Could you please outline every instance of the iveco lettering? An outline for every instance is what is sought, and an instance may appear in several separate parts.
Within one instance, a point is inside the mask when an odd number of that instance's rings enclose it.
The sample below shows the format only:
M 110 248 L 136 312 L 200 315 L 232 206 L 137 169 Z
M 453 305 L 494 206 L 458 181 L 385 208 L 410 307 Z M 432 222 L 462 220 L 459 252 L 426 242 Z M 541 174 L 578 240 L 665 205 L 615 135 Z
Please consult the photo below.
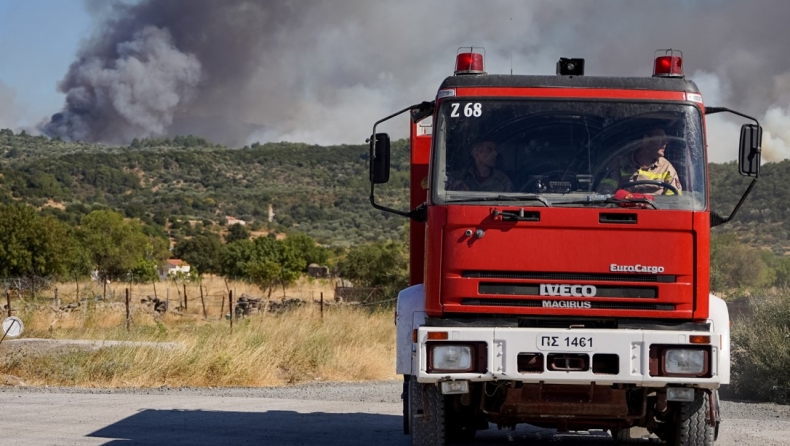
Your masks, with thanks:
M 730 382 L 729 314 L 723 300 L 710 294 L 710 228 L 730 221 L 755 184 L 760 169 L 761 127 L 755 119 L 726 108 L 705 104 L 696 83 L 684 76 L 682 53 L 673 49 L 656 51 L 652 65 L 640 66 L 643 57 L 617 62 L 559 58 L 555 75 L 489 74 L 484 67 L 485 51 L 467 46 L 457 52 L 454 72 L 443 81 L 434 96 L 375 122 L 369 142 L 369 200 L 375 209 L 409 218 L 409 287 L 399 292 L 396 310 L 396 372 L 403 376 L 404 433 L 411 435 L 411 445 L 436 446 L 471 440 L 478 429 L 514 427 L 521 422 L 562 431 L 607 430 L 618 444 L 630 438 L 632 428 L 644 428 L 667 443 L 688 446 L 711 446 L 720 429 L 718 387 Z M 711 209 L 708 167 L 707 115 L 726 112 L 743 121 L 740 138 L 733 138 L 733 149 L 739 148 L 737 172 L 754 178 L 732 212 L 720 215 Z M 380 130 L 396 116 L 408 113 L 410 130 L 409 149 L 409 207 L 391 208 L 376 200 L 376 186 L 390 181 L 391 138 Z M 652 77 L 585 76 L 585 65 L 600 73 L 627 64 L 627 73 L 652 72 Z M 423 78 L 425 68 L 414 65 L 415 78 Z
M 550 284 L 540 284 L 540 295 L 545 296 L 563 296 L 586 297 L 591 297 L 596 295 L 596 287 L 592 285 L 572 285 Z

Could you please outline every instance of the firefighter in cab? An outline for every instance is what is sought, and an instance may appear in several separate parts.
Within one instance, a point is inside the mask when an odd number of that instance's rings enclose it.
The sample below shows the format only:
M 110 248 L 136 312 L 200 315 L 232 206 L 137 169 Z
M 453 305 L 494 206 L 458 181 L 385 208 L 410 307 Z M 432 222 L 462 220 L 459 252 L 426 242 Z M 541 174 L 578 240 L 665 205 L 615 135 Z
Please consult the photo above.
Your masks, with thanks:
M 640 139 L 636 145 L 636 149 L 632 151 L 609 168 L 605 177 L 600 183 L 598 190 L 599 193 L 611 194 L 623 188 L 635 193 L 657 195 L 670 195 L 679 194 L 682 189 L 677 172 L 671 162 L 664 157 L 668 140 L 664 129 L 657 127 L 652 127 L 642 134 Z M 631 183 L 639 183 L 632 186 Z

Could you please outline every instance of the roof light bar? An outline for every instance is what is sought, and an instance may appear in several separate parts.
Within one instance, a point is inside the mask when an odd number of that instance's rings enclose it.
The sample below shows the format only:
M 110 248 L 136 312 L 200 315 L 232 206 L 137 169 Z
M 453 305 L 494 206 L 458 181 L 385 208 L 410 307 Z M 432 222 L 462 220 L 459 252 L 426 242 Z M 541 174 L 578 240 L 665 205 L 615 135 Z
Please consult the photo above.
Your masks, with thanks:
M 678 50 L 668 49 L 662 49 L 655 52 L 654 68 L 653 73 L 653 77 L 684 77 L 682 65 L 682 52 Z
M 486 74 L 484 70 L 484 56 L 485 48 L 467 47 L 458 48 L 458 52 L 456 62 L 456 67 L 454 73 L 455 75 L 472 74 Z M 479 49 L 483 51 L 483 54 L 475 50 Z

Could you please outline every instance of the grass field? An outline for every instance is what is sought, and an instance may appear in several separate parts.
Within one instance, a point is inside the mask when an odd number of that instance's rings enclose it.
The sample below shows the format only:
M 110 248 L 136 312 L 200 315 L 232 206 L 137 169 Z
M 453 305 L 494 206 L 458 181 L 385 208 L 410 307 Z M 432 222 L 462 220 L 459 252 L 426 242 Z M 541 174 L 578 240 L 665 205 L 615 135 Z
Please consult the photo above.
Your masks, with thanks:
M 124 302 L 126 284 L 111 285 L 107 299 L 97 301 L 94 297 L 103 291 L 95 284 L 80 284 L 79 296 L 86 299 L 73 311 L 61 311 L 52 306 L 53 289 L 35 301 L 14 301 L 12 306 L 25 325 L 24 338 L 113 340 L 177 343 L 178 347 L 126 346 L 108 347 L 92 350 L 64 347 L 44 353 L 28 349 L 13 349 L 0 345 L 0 373 L 18 377 L 29 385 L 68 385 L 88 387 L 227 386 L 265 386 L 319 380 L 348 381 L 394 378 L 395 333 L 392 310 L 333 304 L 332 283 L 320 280 L 303 280 L 285 290 L 286 298 L 304 300 L 306 305 L 278 314 L 264 312 L 234 321 L 233 330 L 225 316 L 228 312 L 227 291 L 231 290 L 236 297 L 246 294 L 262 298 L 264 294 L 256 287 L 243 283 L 226 283 L 218 278 L 209 278 L 202 283 L 207 316 L 204 319 L 198 284 L 187 284 L 188 307 L 183 309 L 183 285 L 157 283 L 156 295 L 164 300 L 169 292 L 171 309 L 181 308 L 158 316 L 149 306 L 139 304 L 142 297 L 155 295 L 151 284 L 132 286 L 132 318 L 127 332 Z M 57 286 L 62 307 L 77 301 L 77 284 L 61 284 Z M 284 294 L 282 288 L 272 293 L 271 300 L 280 301 Z M 327 303 L 322 314 L 318 301 L 322 292 Z

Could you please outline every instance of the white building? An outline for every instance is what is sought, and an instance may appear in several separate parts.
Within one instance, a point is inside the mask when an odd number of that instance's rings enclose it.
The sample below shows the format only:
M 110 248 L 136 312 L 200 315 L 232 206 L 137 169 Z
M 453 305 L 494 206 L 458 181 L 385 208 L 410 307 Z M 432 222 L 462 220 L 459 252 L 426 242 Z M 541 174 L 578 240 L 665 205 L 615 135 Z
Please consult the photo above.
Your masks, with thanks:
M 238 219 L 234 217 L 230 216 L 226 216 L 227 226 L 232 226 L 230 225 L 238 224 L 243 226 L 246 225 L 246 221 Z
M 190 265 L 180 259 L 168 259 L 163 267 L 159 269 L 160 280 L 166 280 L 174 275 L 178 273 L 182 273 L 187 274 L 190 272 Z

